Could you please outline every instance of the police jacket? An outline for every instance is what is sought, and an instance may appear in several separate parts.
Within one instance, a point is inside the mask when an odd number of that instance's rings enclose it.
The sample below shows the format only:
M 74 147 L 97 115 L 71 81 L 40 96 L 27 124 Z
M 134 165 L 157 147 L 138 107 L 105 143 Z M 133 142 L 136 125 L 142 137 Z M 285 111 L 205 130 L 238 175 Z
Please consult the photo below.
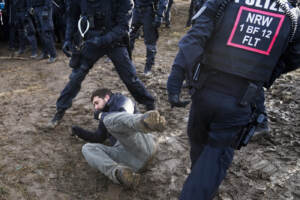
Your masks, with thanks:
M 135 7 L 139 8 L 140 7 L 148 7 L 150 6 L 155 8 L 156 12 L 157 15 L 161 17 L 165 16 L 164 15 L 164 11 L 165 12 L 168 6 L 168 2 L 170 1 L 166 0 L 135 0 L 134 3 L 135 3 Z
M 245 0 L 241 0 L 229 1 L 222 13 L 219 13 L 219 8 L 223 0 L 208 0 L 204 5 L 205 8 L 201 15 L 195 20 L 195 24 L 179 43 L 179 52 L 173 64 L 186 71 L 192 72 L 191 67 L 195 66 L 200 61 L 204 66 L 241 77 L 256 82 L 268 82 L 275 67 L 280 60 L 286 65 L 292 68 L 296 68 L 300 66 L 300 31 L 298 27 L 291 43 L 290 36 L 293 31 L 292 20 L 274 0 L 255 0 L 251 1 Z M 299 18 L 296 19 L 299 27 Z M 216 20 L 218 14 L 220 18 Z
M 103 143 L 107 138 L 110 140 L 110 144 L 113 145 L 116 143 L 116 139 L 108 132 L 103 122 L 103 118 L 108 114 L 114 112 L 119 112 L 138 113 L 138 110 L 135 103 L 129 98 L 119 93 L 116 93 L 111 95 L 109 100 L 106 105 L 102 111 L 101 120 L 100 118 L 98 128 L 95 132 L 91 132 L 80 128 L 78 129 L 77 130 L 77 136 L 89 142 L 96 143 Z
M 104 46 L 112 44 L 114 42 L 122 42 L 124 38 L 128 36 L 130 26 L 129 26 L 132 16 L 133 0 L 96 0 L 98 1 L 90 0 L 69 0 L 66 2 L 67 12 L 67 19 L 66 40 L 71 40 L 72 36 L 77 30 L 77 26 L 80 15 L 88 18 L 90 25 L 90 29 L 87 35 L 88 40 L 93 31 L 97 31 L 100 33 L 96 36 L 100 36 Z

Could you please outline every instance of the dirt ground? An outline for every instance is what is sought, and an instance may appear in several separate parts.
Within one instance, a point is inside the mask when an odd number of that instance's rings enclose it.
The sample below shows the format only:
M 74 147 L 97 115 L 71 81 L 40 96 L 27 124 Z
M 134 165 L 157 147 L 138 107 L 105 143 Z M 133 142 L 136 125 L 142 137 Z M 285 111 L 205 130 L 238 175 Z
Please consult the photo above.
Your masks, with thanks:
M 15 58 L 4 59 L 9 55 L 6 44 L 0 44 L 0 149 L 0 200 L 98 200 L 174 200 L 178 198 L 183 184 L 189 172 L 189 148 L 186 131 L 188 108 L 177 108 L 171 109 L 167 101 L 166 81 L 175 55 L 177 51 L 177 43 L 186 30 L 184 28 L 187 16 L 189 1 L 175 0 L 171 30 L 162 27 L 156 62 L 152 77 L 146 77 L 142 74 L 145 61 L 145 46 L 142 40 L 138 41 L 134 52 L 133 59 L 137 69 L 137 74 L 157 100 L 158 110 L 167 118 L 169 128 L 157 137 L 160 144 L 159 151 L 154 161 L 142 175 L 142 183 L 133 190 L 129 190 L 113 183 L 98 171 L 88 166 L 81 153 L 81 147 L 85 142 L 70 136 L 70 125 L 78 125 L 93 130 L 97 128 L 97 122 L 93 120 L 92 107 L 89 102 L 90 92 L 99 87 L 109 87 L 114 91 L 129 95 L 128 91 L 119 78 L 112 64 L 104 58 L 97 62 L 84 81 L 80 93 L 74 101 L 72 108 L 67 111 L 63 123 L 54 131 L 46 131 L 42 129 L 55 113 L 55 102 L 67 81 L 71 70 L 68 66 L 68 59 L 59 51 L 59 57 L 57 62 L 50 65 L 43 61 Z M 300 70 L 279 78 L 267 93 L 267 105 L 271 130 L 270 134 L 257 141 L 253 141 L 245 148 L 236 152 L 235 158 L 226 178 L 220 188 L 215 200 L 283 199 L 288 200 L 300 199 L 300 112 L 299 108 L 300 98 Z M 187 91 L 183 90 L 183 97 L 188 98 Z M 27 52 L 23 58 L 28 57 L 31 52 Z

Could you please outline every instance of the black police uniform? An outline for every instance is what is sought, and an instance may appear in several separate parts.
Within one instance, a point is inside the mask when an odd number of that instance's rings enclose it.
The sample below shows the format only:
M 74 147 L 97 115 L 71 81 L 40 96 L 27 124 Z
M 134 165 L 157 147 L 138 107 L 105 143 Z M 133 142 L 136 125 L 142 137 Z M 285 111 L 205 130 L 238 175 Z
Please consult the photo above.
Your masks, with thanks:
M 143 25 L 144 38 L 144 42 L 146 46 L 146 62 L 144 72 L 147 73 L 151 71 L 151 69 L 155 62 L 155 57 L 157 50 L 156 45 L 158 38 L 158 29 L 161 24 L 163 20 L 164 12 L 166 11 L 168 4 L 168 0 L 135 0 L 135 6 L 133 12 L 133 17 L 130 35 L 130 47 L 132 52 L 133 50 L 135 41 L 139 35 L 139 30 Z
M 56 52 L 53 35 L 53 29 L 52 8 L 52 1 L 50 0 L 29 0 L 30 2 L 29 7 L 32 8 L 33 13 L 33 17 L 36 25 L 37 31 L 39 35 L 41 41 L 42 47 L 42 57 L 40 58 L 47 58 L 49 54 L 51 59 L 56 58 Z
M 74 0 L 69 4 L 67 4 L 67 14 L 68 14 L 65 46 L 70 46 L 72 37 L 76 29 L 78 20 L 80 15 L 84 16 L 90 23 L 90 28 L 85 37 L 84 43 L 81 49 L 79 62 L 72 67 L 74 68 L 70 76 L 70 80 L 62 92 L 56 103 L 57 109 L 57 113 L 51 122 L 55 122 L 61 119 L 65 110 L 71 107 L 72 101 L 80 90 L 81 84 L 87 74 L 97 60 L 106 55 L 112 60 L 120 77 L 127 87 L 130 92 L 137 102 L 145 105 L 147 110 L 154 109 L 154 99 L 146 89 L 141 81 L 137 78 L 135 68 L 131 60 L 130 60 L 127 48 L 129 25 L 132 15 L 133 2 L 130 0 L 102 0 L 98 1 L 88 0 Z
M 268 83 L 272 74 L 280 62 L 294 69 L 300 66 L 300 34 L 298 26 L 297 32 L 293 34 L 299 18 L 285 13 L 274 0 L 268 1 L 247 1 L 243 0 L 231 1 L 224 7 L 223 1 L 209 0 L 204 5 L 207 9 L 195 20 L 195 24 L 179 43 L 179 52 L 176 57 L 167 84 L 169 94 L 175 93 L 179 94 L 181 86 L 186 74 L 192 88 L 192 104 L 190 110 L 188 126 L 188 134 L 191 147 L 190 153 L 192 164 L 192 170 L 185 183 L 180 198 L 181 200 L 200 199 L 212 199 L 214 195 L 225 176 L 234 155 L 234 148 L 242 130 L 248 125 L 251 120 L 253 108 L 252 102 L 262 85 Z M 201 63 L 199 76 L 195 76 L 197 71 L 195 67 L 199 62 Z M 225 8 L 220 14 L 220 8 Z
M 28 40 L 31 45 L 32 49 L 32 56 L 36 56 L 37 54 L 37 43 L 35 35 L 35 29 L 31 18 L 28 12 L 29 6 L 29 1 L 27 0 L 13 0 L 13 5 L 12 5 L 15 9 L 16 12 L 14 20 L 18 31 L 19 41 L 20 41 L 19 48 L 19 53 L 23 53 L 24 49 L 25 49 L 26 41 Z

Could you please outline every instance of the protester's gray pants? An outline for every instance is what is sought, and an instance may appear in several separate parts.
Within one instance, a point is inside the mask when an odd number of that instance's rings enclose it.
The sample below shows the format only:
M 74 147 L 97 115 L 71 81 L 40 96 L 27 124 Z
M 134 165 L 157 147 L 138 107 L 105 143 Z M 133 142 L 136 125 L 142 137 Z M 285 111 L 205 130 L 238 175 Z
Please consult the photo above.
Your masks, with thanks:
M 119 112 L 115 113 L 112 113 L 106 116 L 103 121 L 109 133 L 117 139 L 117 143 L 112 147 L 101 144 L 93 143 L 89 143 L 85 144 L 82 148 L 82 152 L 89 165 L 99 170 L 114 182 L 119 183 L 115 176 L 115 171 L 120 165 L 124 165 L 129 167 L 136 172 L 144 168 L 148 160 L 152 157 L 156 150 L 156 145 L 153 134 L 144 134 L 139 131 L 141 127 L 139 121 L 142 115 L 143 114 L 130 114 L 126 112 Z

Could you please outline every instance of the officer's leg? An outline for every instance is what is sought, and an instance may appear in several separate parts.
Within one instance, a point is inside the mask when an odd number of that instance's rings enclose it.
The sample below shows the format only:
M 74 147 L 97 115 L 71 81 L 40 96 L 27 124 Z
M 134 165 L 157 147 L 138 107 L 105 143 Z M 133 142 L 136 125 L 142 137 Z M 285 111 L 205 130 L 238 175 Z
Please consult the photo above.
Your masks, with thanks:
M 37 28 L 37 32 L 39 36 L 40 41 L 42 49 L 42 54 L 37 58 L 40 59 L 44 59 L 48 58 L 48 52 L 46 48 L 45 38 L 44 38 L 43 21 L 43 15 L 42 17 L 41 13 L 42 15 L 41 10 L 35 9 L 35 13 L 34 17 L 36 24 Z
M 109 132 L 117 139 L 127 152 L 134 156 L 123 161 L 122 162 L 131 167 L 136 171 L 144 167 L 148 160 L 150 160 L 157 150 L 157 145 L 154 139 L 154 135 L 148 134 L 144 134 L 139 131 L 145 131 L 145 128 L 143 124 L 142 120 L 145 115 L 141 114 L 132 114 L 125 112 L 119 112 L 117 113 L 113 113 L 108 115 L 104 117 L 104 121 L 105 126 Z M 165 123 L 165 119 L 159 116 L 161 119 L 161 121 L 157 121 L 157 124 L 161 123 Z M 150 112 L 155 112 L 154 110 Z
M 56 54 L 56 50 L 55 48 L 53 30 L 54 28 L 52 16 L 52 9 L 48 10 L 50 11 L 44 12 L 43 11 L 42 17 L 43 35 L 45 44 L 45 48 L 46 48 L 50 55 L 49 63 L 55 62 Z
M 206 116 L 207 110 L 204 109 L 207 107 L 201 107 L 199 104 L 199 100 L 198 102 L 196 98 L 195 100 L 192 101 L 189 116 L 187 133 L 189 137 L 189 141 L 191 149 L 190 148 L 191 167 L 192 169 L 202 152 L 205 145 L 207 141 L 208 135 L 208 126 L 205 124 L 208 124 L 208 119 L 207 117 L 203 117 L 204 115 Z
M 17 52 L 16 51 L 16 55 L 19 55 L 24 53 L 26 44 L 26 40 L 24 28 L 20 25 L 18 28 L 19 45 L 19 48 Z
M 154 109 L 154 99 L 151 95 L 146 89 L 143 84 L 140 80 L 136 75 L 136 71 L 134 66 L 132 62 L 129 58 L 128 52 L 126 48 L 124 47 L 117 47 L 111 49 L 108 54 L 109 57 L 112 61 L 113 62 L 120 77 L 136 101 L 140 103 L 145 105 L 147 110 L 151 110 Z
M 216 192 L 223 179 L 225 178 L 226 172 L 230 165 L 232 161 L 234 154 L 234 150 L 230 147 L 214 147 L 210 145 L 205 145 L 203 151 L 194 165 L 193 168 L 184 185 L 181 193 L 180 200 L 201 199 L 212 199 Z M 240 131 L 240 127 L 232 127 L 232 128 L 211 132 L 209 133 L 218 138 L 221 143 L 222 139 L 229 140 L 234 138 L 236 134 Z M 221 138 L 220 135 L 225 137 Z
M 31 19 L 30 17 L 29 19 L 27 19 L 26 25 L 27 37 L 32 47 L 32 53 L 31 58 L 36 58 L 37 56 L 37 42 L 35 34 L 35 29 Z
M 144 72 L 146 74 L 150 72 L 153 65 L 154 65 L 155 61 L 155 56 L 157 51 L 156 49 L 156 45 L 158 38 L 158 32 L 157 28 L 152 25 L 152 24 L 154 20 L 154 14 L 152 10 L 148 9 L 145 14 L 144 21 L 144 27 L 143 25 L 144 31 L 144 39 L 146 47 L 146 52 L 147 56 L 146 61 Z
M 242 128 L 249 122 L 251 114 L 251 106 L 239 106 L 237 98 L 209 89 L 205 88 L 198 92 L 198 91 L 192 96 L 193 103 L 190 111 L 195 113 L 190 115 L 195 117 L 194 123 L 189 124 L 194 130 L 190 136 L 190 141 L 194 142 L 196 146 L 198 141 L 201 152 L 196 159 L 193 164 L 192 170 L 185 183 L 181 195 L 181 200 L 198 199 L 212 199 L 220 184 L 226 175 L 226 171 L 232 161 L 234 149 L 230 146 L 234 143 Z M 205 134 L 205 145 L 201 140 L 201 135 Z M 219 103 L 220 99 L 222 99 L 222 104 Z M 196 122 L 200 123 L 197 127 Z M 200 139 L 196 137 L 200 135 Z M 197 134 L 196 129 L 199 129 Z

